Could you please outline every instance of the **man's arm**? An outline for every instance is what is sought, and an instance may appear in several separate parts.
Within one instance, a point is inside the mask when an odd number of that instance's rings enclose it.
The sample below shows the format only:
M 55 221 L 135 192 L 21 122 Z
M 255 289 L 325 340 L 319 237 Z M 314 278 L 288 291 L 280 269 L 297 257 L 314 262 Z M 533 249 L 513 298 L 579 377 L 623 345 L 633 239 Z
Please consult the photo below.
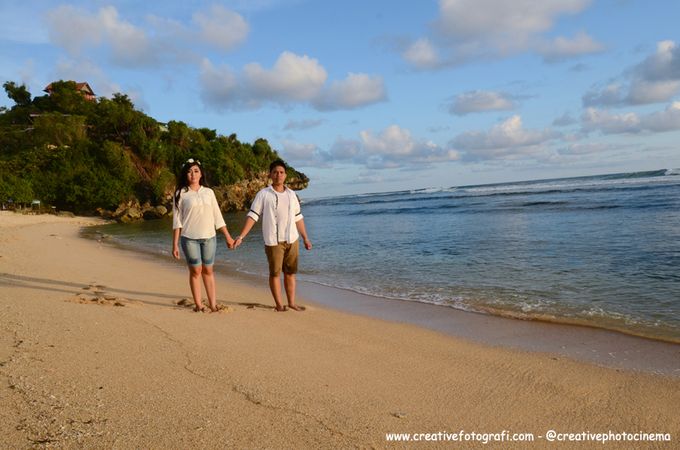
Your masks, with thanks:
M 234 242 L 233 248 L 236 248 L 241 245 L 242 242 L 245 237 L 249 233 L 253 226 L 254 226 L 255 222 L 251 217 L 247 217 L 246 219 L 243 227 L 240 234 L 237 237 Z
M 303 239 L 305 248 L 308 250 L 312 250 L 312 244 L 311 240 L 308 239 L 306 230 L 304 222 L 304 219 L 300 219 L 295 223 L 297 228 L 298 232 Z

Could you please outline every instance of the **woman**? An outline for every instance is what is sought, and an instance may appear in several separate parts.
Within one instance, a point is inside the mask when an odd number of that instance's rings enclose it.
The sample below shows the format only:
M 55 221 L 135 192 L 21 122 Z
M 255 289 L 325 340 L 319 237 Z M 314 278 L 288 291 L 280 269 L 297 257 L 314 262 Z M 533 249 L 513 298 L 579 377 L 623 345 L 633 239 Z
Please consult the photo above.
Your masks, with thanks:
M 232 249 L 234 242 L 228 231 L 213 191 L 205 185 L 205 177 L 200 161 L 190 158 L 183 166 L 177 180 L 177 185 L 174 196 L 173 219 L 173 255 L 176 259 L 180 258 L 179 247 L 180 243 L 189 268 L 189 282 L 195 306 L 194 311 L 205 311 L 201 297 L 201 277 L 207 293 L 210 310 L 215 313 L 217 309 L 215 293 L 215 284 L 213 268 L 216 249 L 216 230 L 221 232 L 225 236 L 227 247 Z

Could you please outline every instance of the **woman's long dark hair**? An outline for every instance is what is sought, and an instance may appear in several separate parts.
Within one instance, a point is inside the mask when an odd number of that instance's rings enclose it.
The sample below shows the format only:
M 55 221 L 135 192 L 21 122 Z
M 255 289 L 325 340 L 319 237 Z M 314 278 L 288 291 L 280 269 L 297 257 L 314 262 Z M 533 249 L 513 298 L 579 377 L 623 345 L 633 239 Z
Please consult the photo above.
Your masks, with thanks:
M 189 185 L 187 176 L 190 170 L 193 166 L 197 166 L 201 173 L 201 177 L 198 183 L 202 186 L 206 186 L 206 178 L 205 173 L 199 161 L 197 160 L 191 159 L 185 163 L 177 176 L 175 193 L 174 194 L 174 202 L 176 207 L 178 207 L 179 200 L 181 193 L 187 191 Z

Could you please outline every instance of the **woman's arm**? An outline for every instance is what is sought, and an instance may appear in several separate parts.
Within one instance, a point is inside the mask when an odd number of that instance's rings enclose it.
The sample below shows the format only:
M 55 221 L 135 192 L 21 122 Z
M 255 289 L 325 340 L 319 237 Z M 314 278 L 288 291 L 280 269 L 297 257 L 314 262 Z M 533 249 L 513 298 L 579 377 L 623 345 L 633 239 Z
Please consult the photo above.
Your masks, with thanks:
M 173 246 L 172 253 L 174 258 L 176 259 L 180 259 L 179 248 L 179 240 L 181 232 L 181 228 L 177 228 L 173 230 Z

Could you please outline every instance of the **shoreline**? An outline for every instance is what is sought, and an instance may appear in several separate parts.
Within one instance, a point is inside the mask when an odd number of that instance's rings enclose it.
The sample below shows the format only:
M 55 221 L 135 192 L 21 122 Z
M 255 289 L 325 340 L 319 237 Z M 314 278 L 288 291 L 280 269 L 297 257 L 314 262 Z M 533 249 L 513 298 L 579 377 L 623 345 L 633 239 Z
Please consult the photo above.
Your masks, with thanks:
M 38 224 L 31 218 L 0 216 L 0 391 L 3 397 L 0 414 L 6 430 L 0 437 L 0 448 L 66 447 L 71 448 L 309 448 L 392 447 L 385 434 L 473 431 L 479 433 L 530 433 L 538 436 L 531 448 L 552 448 L 555 444 L 544 439 L 548 429 L 566 433 L 592 432 L 665 433 L 674 441 L 680 438 L 677 410 L 680 399 L 680 378 L 651 373 L 603 367 L 571 358 L 480 343 L 413 325 L 344 312 L 313 301 L 305 312 L 274 313 L 268 289 L 218 274 L 218 301 L 224 308 L 219 314 L 200 314 L 176 303 L 190 296 L 184 264 L 126 251 L 79 237 L 78 230 L 88 219 L 47 218 Z M 658 448 L 658 443 L 618 442 L 616 448 Z M 475 332 L 482 326 L 461 315 L 460 322 Z M 438 309 L 433 314 L 444 322 L 449 318 Z M 332 304 L 338 300 L 326 293 L 322 300 Z M 496 442 L 495 448 L 508 448 L 511 444 Z M 455 443 L 463 449 L 476 443 Z M 494 324 L 489 331 L 501 332 Z
M 584 317 L 563 316 L 547 313 L 529 313 L 514 309 L 501 309 L 471 304 L 467 307 L 407 298 L 392 297 L 334 285 L 319 281 L 308 279 L 303 268 L 299 275 L 299 279 L 306 283 L 321 286 L 321 289 L 327 288 L 331 291 L 338 289 L 360 297 L 364 296 L 398 302 L 416 302 L 421 304 L 447 307 L 458 311 L 489 315 L 522 322 L 529 322 L 552 323 L 559 325 L 566 325 L 590 329 L 603 330 L 655 341 L 680 345 L 680 335 L 676 328 L 671 327 L 667 324 L 665 328 L 655 329 L 649 325 L 643 326 L 625 324 L 610 320 L 605 317 L 595 320 Z M 248 258 L 247 262 L 252 267 L 234 267 L 234 261 L 240 260 L 239 255 L 232 259 L 229 251 L 220 254 L 218 250 L 218 257 L 215 268 L 226 274 L 258 283 L 264 283 L 265 272 L 258 273 L 254 266 L 259 262 Z M 87 238 L 98 240 L 103 237 L 110 244 L 116 247 L 150 255 L 161 259 L 170 257 L 167 253 L 158 248 L 157 236 L 152 247 L 136 249 L 133 244 L 115 233 L 111 235 L 103 231 L 94 229 L 83 231 L 82 235 Z M 253 246 L 248 251 L 256 251 Z M 130 235 L 126 239 L 134 239 Z M 244 266 L 242 261 L 239 266 Z
M 557 320 L 524 319 L 497 314 L 462 310 L 454 307 L 400 299 L 375 296 L 304 280 L 304 276 L 298 275 L 298 300 L 327 308 L 396 323 L 406 323 L 481 344 L 560 356 L 608 367 L 680 377 L 680 343 L 643 335 L 623 330 Z M 233 269 L 218 263 L 215 272 L 231 278 L 238 284 L 260 286 L 266 291 L 266 277 Z M 145 250 L 135 250 L 131 245 L 103 239 L 104 244 L 154 260 L 175 263 L 172 257 Z M 84 230 L 80 234 L 84 239 L 93 240 L 95 235 Z
M 456 309 L 451 307 L 404 300 L 385 299 L 303 281 L 298 281 L 298 291 L 300 297 L 329 308 L 396 323 L 405 323 L 440 332 L 450 336 L 485 345 L 566 357 L 575 360 L 607 367 L 680 377 L 680 345 L 673 343 L 624 333 L 617 331 L 580 325 L 517 319 Z

